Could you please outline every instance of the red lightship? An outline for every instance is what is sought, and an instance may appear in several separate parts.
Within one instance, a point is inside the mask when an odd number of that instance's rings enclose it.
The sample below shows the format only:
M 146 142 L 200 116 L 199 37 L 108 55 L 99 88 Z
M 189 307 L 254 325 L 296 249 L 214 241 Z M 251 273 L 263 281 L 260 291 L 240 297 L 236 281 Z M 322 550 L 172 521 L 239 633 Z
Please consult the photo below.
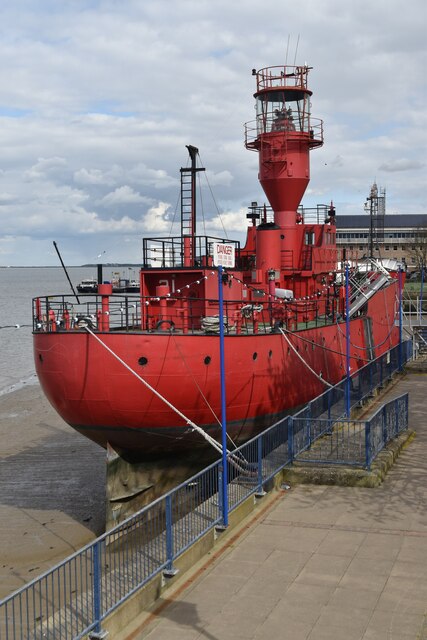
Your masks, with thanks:
M 106 448 L 108 442 L 116 449 L 142 460 L 207 446 L 204 437 L 190 425 L 194 423 L 220 442 L 220 360 L 217 269 L 213 266 L 213 247 L 222 242 L 233 246 L 237 260 L 234 268 L 226 269 L 221 283 L 224 300 L 227 432 L 236 444 L 243 442 L 291 410 L 302 405 L 325 390 L 325 383 L 335 384 L 346 375 L 345 287 L 338 265 L 334 206 L 319 205 L 315 210 L 299 206 L 310 178 L 309 151 L 323 144 L 323 122 L 310 117 L 309 67 L 281 66 L 252 72 L 256 78 L 256 121 L 246 124 L 246 148 L 259 154 L 259 178 L 270 205 L 250 205 L 246 245 L 196 234 L 196 195 L 197 149 L 189 145 L 191 168 L 181 170 L 181 236 L 174 238 L 144 238 L 139 294 L 113 295 L 110 284 L 99 284 L 97 295 L 80 296 L 79 304 L 69 295 L 34 299 L 34 353 L 37 371 L 43 390 L 55 409 L 73 428 Z M 350 360 L 352 373 L 397 344 L 400 334 L 395 324 L 398 289 L 396 276 L 370 265 L 361 275 L 353 267 L 349 312 L 351 332 Z

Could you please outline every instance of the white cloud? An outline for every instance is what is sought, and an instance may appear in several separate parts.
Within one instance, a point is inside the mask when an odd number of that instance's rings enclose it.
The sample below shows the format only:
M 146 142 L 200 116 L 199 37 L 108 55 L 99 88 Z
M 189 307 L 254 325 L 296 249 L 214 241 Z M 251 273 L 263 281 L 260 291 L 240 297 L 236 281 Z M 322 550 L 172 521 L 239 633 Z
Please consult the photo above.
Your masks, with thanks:
M 109 183 L 105 178 L 104 173 L 100 170 L 96 169 L 92 169 L 88 170 L 84 168 L 74 172 L 74 180 L 77 184 L 88 185 L 93 185 L 97 184 L 100 185 Z
M 37 162 L 27 171 L 25 172 L 25 176 L 29 179 L 38 179 L 47 177 L 54 174 L 59 170 L 63 170 L 67 166 L 67 162 L 65 158 L 59 157 L 53 157 L 49 158 L 39 158 Z
M 207 227 L 216 231 L 225 229 L 229 232 L 242 232 L 246 230 L 248 223 L 246 216 L 248 211 L 247 208 L 243 208 L 237 211 L 229 211 L 219 214 L 210 220 Z
M 150 202 L 150 200 L 142 196 L 132 188 L 128 185 L 124 185 L 115 189 L 113 192 L 110 192 L 101 199 L 100 199 L 99 203 L 105 206 L 109 207 L 124 204 L 139 204 L 143 203 Z
M 310 206 L 333 199 L 339 211 L 361 211 L 373 179 L 387 188 L 387 207 L 402 214 L 425 211 L 425 155 L 427 127 L 425 105 L 425 34 L 426 8 L 424 0 L 385 0 L 344 3 L 340 0 L 302 0 L 295 4 L 246 0 L 243 12 L 240 3 L 177 0 L 174 4 L 163 0 L 81 3 L 57 3 L 53 12 L 50 4 L 27 0 L 24 11 L 20 2 L 5 1 L 2 6 L 0 89 L 0 232 L 18 240 L 8 243 L 10 264 L 21 263 L 20 239 L 37 264 L 57 260 L 45 251 L 53 233 L 62 238 L 72 259 L 78 262 L 100 252 L 85 242 L 99 234 L 105 243 L 113 233 L 139 248 L 141 234 L 167 231 L 180 196 L 179 169 L 187 164 L 186 144 L 198 146 L 218 207 L 209 204 L 209 187 L 202 199 L 207 228 L 222 232 L 216 209 L 225 210 L 223 217 L 230 232 L 242 233 L 247 203 L 265 200 L 257 179 L 257 154 L 244 150 L 243 123 L 255 118 L 253 67 L 306 61 L 315 68 L 310 75 L 313 117 L 324 119 L 325 146 L 311 155 L 311 182 L 303 204 Z M 119 254 L 122 245 L 116 240 L 111 250 Z
M 412 160 L 404 158 L 399 159 L 395 159 L 389 162 L 380 165 L 379 169 L 380 171 L 393 172 L 412 171 L 422 169 L 426 166 L 425 162 L 422 162 L 418 160 Z
M 145 215 L 143 219 L 143 227 L 145 231 L 154 232 L 161 232 L 169 230 L 170 226 L 170 223 L 168 219 L 167 213 L 170 207 L 170 205 L 164 202 L 159 202 L 159 204 L 150 208 Z
M 15 196 L 9 193 L 5 192 L 1 193 L 0 194 L 0 206 L 7 204 L 13 203 L 15 200 Z

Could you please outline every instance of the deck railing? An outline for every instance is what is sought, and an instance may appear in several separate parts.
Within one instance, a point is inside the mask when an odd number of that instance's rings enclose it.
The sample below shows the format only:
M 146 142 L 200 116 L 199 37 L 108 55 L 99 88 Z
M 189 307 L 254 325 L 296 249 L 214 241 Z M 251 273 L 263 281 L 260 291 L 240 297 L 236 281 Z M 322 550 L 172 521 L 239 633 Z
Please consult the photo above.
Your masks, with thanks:
M 132 332 L 145 331 L 152 333 L 177 333 L 195 335 L 210 335 L 219 334 L 219 304 L 217 299 L 209 299 L 166 296 L 162 297 L 114 294 L 109 296 L 107 316 L 103 307 L 101 295 L 79 294 L 79 303 L 73 295 L 60 295 L 39 297 L 33 300 L 33 332 L 75 331 L 84 330 L 85 326 L 98 331 Z M 293 331 L 333 324 L 343 319 L 339 312 L 339 300 L 332 295 L 327 297 L 284 301 L 280 300 L 270 301 L 268 295 L 260 291 L 259 298 L 251 301 L 245 300 L 224 300 L 224 327 L 225 335 L 271 334 L 278 323 Z
M 92 632 L 100 635 L 102 621 L 123 602 L 160 572 L 173 576 L 175 560 L 208 531 L 221 524 L 223 516 L 221 498 L 222 468 L 219 460 L 163 496 L 0 602 L 0 640 L 77 640 Z M 293 417 L 287 416 L 236 450 L 228 459 L 228 504 L 231 511 L 252 494 L 262 493 L 264 485 L 299 454 L 309 449 L 317 438 L 323 435 L 322 424 L 326 420 L 329 429 L 345 415 L 344 381 L 312 401 Z M 357 404 L 401 367 L 401 353 L 405 362 L 411 355 L 411 342 L 397 347 L 360 370 L 353 381 L 352 404 Z M 383 419 L 389 409 L 379 411 L 370 420 L 370 452 L 366 460 L 368 466 L 381 447 L 407 424 L 407 398 L 392 418 Z M 318 426 L 317 433 L 306 427 L 316 418 Z

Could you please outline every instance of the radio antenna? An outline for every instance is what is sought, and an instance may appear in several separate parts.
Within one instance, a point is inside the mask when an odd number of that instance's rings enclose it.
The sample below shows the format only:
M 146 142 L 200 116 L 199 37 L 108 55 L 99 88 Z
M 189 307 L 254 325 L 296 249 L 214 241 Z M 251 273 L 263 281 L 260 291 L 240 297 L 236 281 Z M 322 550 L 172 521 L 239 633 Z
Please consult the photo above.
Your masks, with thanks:
M 287 66 L 288 55 L 290 39 L 290 34 L 288 34 L 288 37 L 286 51 L 285 62 L 285 66 Z
M 300 34 L 298 34 L 297 42 L 295 52 L 294 63 L 294 67 L 296 63 L 296 60 L 298 48 L 300 36 Z

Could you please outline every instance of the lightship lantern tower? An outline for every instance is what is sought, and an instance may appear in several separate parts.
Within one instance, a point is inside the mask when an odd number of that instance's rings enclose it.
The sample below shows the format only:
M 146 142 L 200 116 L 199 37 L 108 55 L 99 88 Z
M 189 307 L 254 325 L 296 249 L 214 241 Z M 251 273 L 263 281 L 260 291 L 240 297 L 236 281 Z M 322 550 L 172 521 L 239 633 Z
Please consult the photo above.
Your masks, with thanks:
M 308 66 L 276 66 L 252 71 L 257 83 L 257 89 L 254 95 L 256 102 L 256 122 L 246 123 L 246 147 L 259 153 L 259 179 L 274 213 L 274 225 L 281 230 L 279 244 L 289 251 L 302 252 L 299 245 L 301 234 L 295 229 L 302 220 L 297 211 L 310 178 L 309 150 L 323 145 L 323 124 L 321 120 L 311 118 L 310 109 L 310 98 L 312 94 L 307 85 Z M 276 268 L 281 265 L 270 265 Z

